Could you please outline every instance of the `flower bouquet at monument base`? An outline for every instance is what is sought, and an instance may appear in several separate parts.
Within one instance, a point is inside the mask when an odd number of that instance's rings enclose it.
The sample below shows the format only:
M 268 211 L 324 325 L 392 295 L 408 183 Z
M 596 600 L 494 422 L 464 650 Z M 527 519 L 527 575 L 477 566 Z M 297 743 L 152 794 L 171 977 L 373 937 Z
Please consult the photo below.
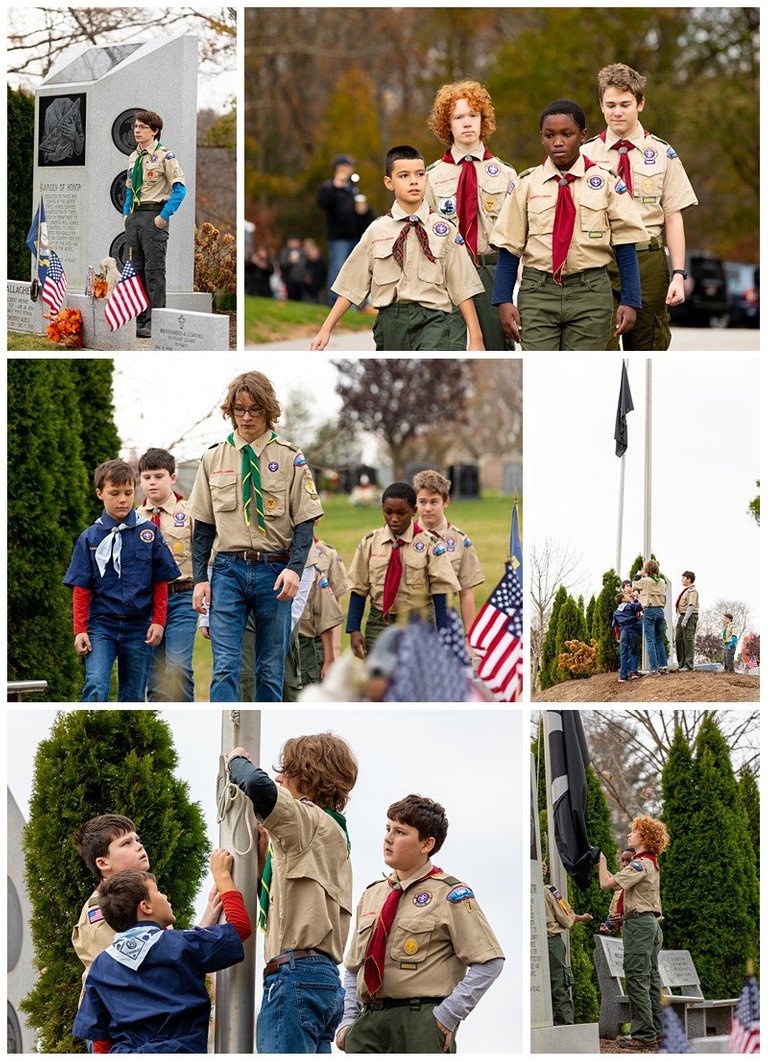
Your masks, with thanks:
M 83 344 L 83 319 L 80 310 L 72 308 L 65 308 L 52 317 L 47 327 L 47 336 L 49 340 L 73 349 L 81 349 Z

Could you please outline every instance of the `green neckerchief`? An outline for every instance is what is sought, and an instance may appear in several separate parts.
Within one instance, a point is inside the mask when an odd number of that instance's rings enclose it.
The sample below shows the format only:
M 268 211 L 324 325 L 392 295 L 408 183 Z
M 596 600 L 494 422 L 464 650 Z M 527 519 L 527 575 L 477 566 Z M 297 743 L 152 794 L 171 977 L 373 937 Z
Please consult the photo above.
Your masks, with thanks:
M 270 844 L 267 854 L 261 880 L 258 898 L 259 910 L 258 923 L 260 928 L 265 931 L 269 907 L 269 895 L 272 877 L 272 866 L 273 852 Z M 348 854 L 351 847 L 345 816 L 340 813 L 330 809 L 321 809 L 338 823 L 343 831 L 346 839 Z
M 250 444 L 246 443 L 242 448 L 242 495 L 244 519 L 247 526 L 252 523 L 251 510 L 252 494 L 255 494 L 257 523 L 260 532 L 266 535 L 266 526 L 259 459 Z M 226 441 L 235 448 L 234 432 L 228 436 Z M 278 434 L 273 431 L 268 442 L 271 442 L 278 438 Z
M 134 163 L 131 178 L 131 190 L 132 194 L 131 213 L 141 202 L 141 188 L 143 184 L 143 157 L 149 153 L 149 149 L 141 149 Z M 158 139 L 152 151 L 154 152 L 162 146 Z

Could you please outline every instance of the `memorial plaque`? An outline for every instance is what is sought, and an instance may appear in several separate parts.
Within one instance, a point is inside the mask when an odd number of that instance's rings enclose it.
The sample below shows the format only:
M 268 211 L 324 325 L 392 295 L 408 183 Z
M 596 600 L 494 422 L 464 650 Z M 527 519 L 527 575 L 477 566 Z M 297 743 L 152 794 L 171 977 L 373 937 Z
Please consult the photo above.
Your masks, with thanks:
M 152 309 L 152 349 L 157 350 L 191 350 L 200 351 L 229 350 L 229 318 L 225 315 L 219 315 L 187 311 L 181 312 L 169 309 Z
M 40 99 L 38 134 L 38 167 L 63 166 L 85 166 L 86 136 L 86 95 L 82 93 L 63 96 L 48 96 Z
M 111 133 L 113 144 L 126 155 L 130 155 L 137 146 L 133 132 L 133 125 L 135 114 L 140 110 L 150 109 L 143 107 L 132 107 L 120 113 L 113 123 Z
M 31 300 L 29 295 L 31 286 L 30 282 L 7 281 L 7 326 L 8 330 L 44 335 L 46 331 L 46 325 L 43 319 L 43 312 L 46 308 L 39 297 L 35 303 Z
M 85 207 L 84 180 L 61 180 L 52 175 L 40 176 L 40 186 L 44 196 L 48 229 L 49 245 L 55 250 L 67 273 L 69 286 L 77 288 L 81 285 L 71 274 L 70 263 L 80 260 L 82 252 L 82 218 Z

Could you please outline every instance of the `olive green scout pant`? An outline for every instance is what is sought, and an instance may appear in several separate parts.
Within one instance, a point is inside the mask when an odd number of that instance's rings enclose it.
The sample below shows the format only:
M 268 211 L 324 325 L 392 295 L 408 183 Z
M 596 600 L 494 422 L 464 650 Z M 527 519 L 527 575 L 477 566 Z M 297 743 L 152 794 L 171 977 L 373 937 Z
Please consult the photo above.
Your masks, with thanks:
M 656 237 L 647 244 L 636 245 L 639 268 L 643 307 L 638 311 L 635 326 L 622 337 L 624 350 L 646 350 L 650 351 L 667 350 L 671 343 L 670 316 L 665 302 L 670 279 L 662 238 Z M 609 349 L 619 351 L 619 338 L 614 335 L 616 309 L 620 303 L 620 282 L 618 268 L 614 259 L 608 269 L 613 291 L 614 311 Z
M 446 312 L 428 309 L 417 303 L 401 302 L 380 309 L 372 330 L 377 351 L 447 351 L 451 349 L 451 330 L 450 325 L 451 315 Z M 465 340 L 463 349 L 467 349 Z
M 365 1009 L 347 1031 L 345 1042 L 345 1053 L 389 1053 L 396 1054 L 419 1053 L 442 1054 L 445 1035 L 440 1030 L 432 1013 L 437 1000 L 423 1001 L 417 999 L 403 1001 L 402 1005 L 375 1010 Z M 455 1053 L 456 1049 L 454 1036 L 449 1053 Z
M 658 920 L 651 911 L 634 916 L 625 914 L 622 929 L 624 952 L 624 966 L 626 989 L 631 1011 L 631 1036 L 637 1040 L 654 1041 L 662 1036 L 662 1013 L 661 982 L 658 969 L 658 955 L 663 942 L 663 936 Z
M 143 280 L 151 307 L 138 315 L 136 321 L 137 330 L 144 331 L 151 328 L 151 308 L 164 308 L 166 304 L 166 255 L 169 236 L 168 223 L 163 230 L 154 225 L 154 220 L 163 204 L 157 204 L 158 210 L 138 208 L 127 217 L 125 224 L 125 236 L 126 258 L 130 249 L 132 264 Z
M 569 1025 L 574 1024 L 574 1008 L 572 996 L 573 975 L 571 969 L 566 963 L 566 949 L 562 934 L 558 933 L 548 937 L 549 967 L 553 1018 L 553 1025 Z
M 606 267 L 587 269 L 575 274 L 564 276 L 562 285 L 555 284 L 551 273 L 525 267 L 517 301 L 522 323 L 522 350 L 606 350 L 609 342 L 613 302 L 610 283 Z
M 314 638 L 300 635 L 297 627 L 292 637 L 285 665 L 283 693 L 283 699 L 286 703 L 298 701 L 298 694 L 309 685 L 320 683 L 322 666 L 324 655 L 320 635 Z
M 370 605 L 368 617 L 363 631 L 366 643 L 366 650 L 369 655 L 376 641 L 381 634 L 390 625 L 385 620 L 382 612 Z
M 682 624 L 683 616 L 679 616 L 676 624 L 675 641 L 676 653 L 679 667 L 685 666 L 693 670 L 694 665 L 694 656 L 695 636 L 698 620 L 698 614 L 693 614 L 684 628 Z
M 492 305 L 492 300 L 498 253 L 478 255 L 477 271 L 485 289 L 484 293 L 473 297 L 482 333 L 485 351 L 514 351 L 514 342 L 505 335 L 501 325 L 498 308 Z M 467 329 L 462 313 L 455 307 L 450 319 L 451 335 L 451 351 L 467 351 Z

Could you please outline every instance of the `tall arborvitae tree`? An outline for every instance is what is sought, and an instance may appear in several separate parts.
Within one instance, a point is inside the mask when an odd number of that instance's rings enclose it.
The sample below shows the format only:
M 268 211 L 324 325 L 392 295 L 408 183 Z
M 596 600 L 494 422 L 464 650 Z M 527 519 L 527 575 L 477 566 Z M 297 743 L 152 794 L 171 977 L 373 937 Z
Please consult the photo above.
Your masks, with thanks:
M 200 805 L 190 801 L 187 784 L 173 775 L 178 762 L 169 725 L 153 710 L 92 709 L 57 715 L 50 737 L 39 745 L 36 755 L 30 815 L 24 834 L 27 888 L 32 902 L 31 924 L 38 980 L 23 1005 L 31 1026 L 39 1031 L 41 1052 L 84 1052 L 85 1044 L 70 1035 L 81 986 L 82 966 L 69 941 L 72 928 L 95 884 L 71 842 L 76 827 L 95 815 L 107 813 L 124 814 L 133 820 L 149 854 L 152 870 L 164 891 L 171 895 L 179 927 L 187 927 L 192 922 L 194 897 L 205 872 L 205 858 L 208 848 Z
M 575 677 L 569 670 L 560 668 L 559 663 L 560 654 L 568 651 L 565 643 L 572 640 L 583 641 L 585 622 L 583 611 L 572 597 L 568 595 L 559 612 L 558 617 L 555 645 L 555 654 L 551 672 L 557 683 Z
M 7 278 L 28 282 L 32 275 L 32 260 L 25 241 L 37 204 L 32 195 L 34 151 L 34 96 L 21 89 L 15 90 L 7 86 L 7 173 L 13 177 L 7 183 Z
M 593 636 L 593 620 L 596 603 L 596 599 L 593 594 L 590 598 L 585 611 L 585 641 L 588 643 Z
M 746 960 L 757 962 L 759 890 L 748 822 L 730 760 L 728 747 L 713 716 L 704 718 L 696 742 L 690 813 L 680 806 L 685 795 L 681 782 L 668 781 L 672 819 L 667 828 L 676 830 L 675 847 L 665 859 L 662 880 L 665 945 L 691 951 L 706 998 L 723 998 L 737 995 L 742 987 Z M 679 762 L 673 773 L 679 773 Z
M 102 462 L 118 457 L 121 444 L 114 418 L 113 382 L 114 364 L 113 359 L 75 358 L 69 364 L 80 408 L 82 460 L 91 485 L 93 469 Z M 89 493 L 88 511 L 91 521 L 99 516 L 103 508 L 92 488 Z
M 8 362 L 8 673 L 11 680 L 46 680 L 49 688 L 36 699 L 56 701 L 75 700 L 82 683 L 82 666 L 73 648 L 71 621 L 71 592 L 61 584 L 77 536 L 86 525 L 87 482 L 81 458 L 80 416 L 68 359 L 22 359 Z
M 592 625 L 592 638 L 598 643 L 597 658 L 598 671 L 609 672 L 619 669 L 619 648 L 612 625 L 612 617 L 617 605 L 617 598 L 621 581 L 612 569 L 603 574 L 602 588 L 595 602 Z
M 760 793 L 757 778 L 752 768 L 748 765 L 744 765 L 739 772 L 739 794 L 746 813 L 750 837 L 755 857 L 755 867 L 759 879 L 760 867 Z
M 555 596 L 547 630 L 542 643 L 539 682 L 540 689 L 544 690 L 550 687 L 558 681 L 556 676 L 557 664 L 557 655 L 556 651 L 557 631 L 560 611 L 569 596 L 564 586 L 560 586 Z
M 660 857 L 661 877 L 661 894 L 664 917 L 663 928 L 665 947 L 674 950 L 690 950 L 690 927 L 695 915 L 696 896 L 691 886 L 692 880 L 696 880 L 701 872 L 695 861 L 700 857 L 691 843 L 697 800 L 695 763 L 689 742 L 678 725 L 662 773 L 662 808 L 661 817 L 667 827 L 670 837 L 669 849 Z

